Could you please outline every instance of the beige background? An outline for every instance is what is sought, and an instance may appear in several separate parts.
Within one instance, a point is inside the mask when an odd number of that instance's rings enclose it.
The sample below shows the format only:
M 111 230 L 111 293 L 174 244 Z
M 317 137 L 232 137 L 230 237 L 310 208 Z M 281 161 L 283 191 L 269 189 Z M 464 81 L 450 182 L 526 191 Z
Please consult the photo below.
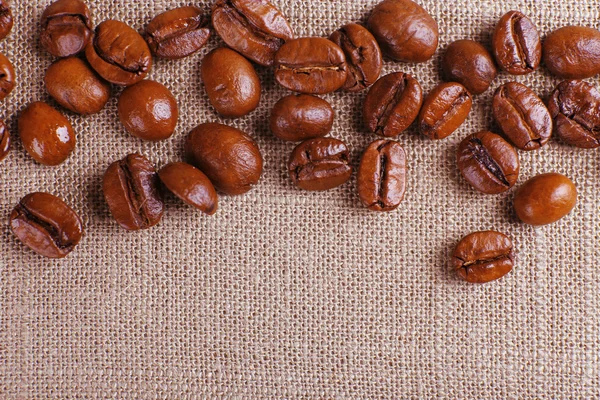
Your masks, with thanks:
M 447 140 L 432 143 L 412 130 L 397 139 L 406 147 L 410 162 L 407 197 L 399 210 L 385 215 L 364 211 L 356 197 L 354 180 L 327 193 L 309 193 L 294 189 L 285 172 L 286 160 L 294 145 L 276 140 L 268 130 L 268 111 L 286 91 L 276 85 L 269 70 L 259 68 L 264 86 L 261 108 L 247 117 L 227 122 L 254 135 L 267 162 L 261 183 L 250 193 L 240 197 L 221 197 L 218 214 L 209 218 L 168 195 L 167 211 L 160 225 L 146 232 L 126 233 L 110 216 L 101 194 L 101 177 L 108 164 L 133 151 L 143 153 L 159 166 L 181 159 L 184 136 L 200 122 L 220 120 L 209 105 L 199 75 L 202 55 L 222 42 L 215 37 L 204 51 L 180 62 L 158 61 L 149 77 L 170 86 L 180 105 L 181 118 L 175 135 L 164 143 L 145 143 L 126 134 L 115 115 L 118 90 L 104 111 L 89 118 L 68 114 L 77 132 L 78 146 L 70 160 L 55 169 L 39 166 L 25 153 L 16 136 L 16 115 L 31 100 L 49 100 L 43 86 L 44 71 L 52 59 L 39 48 L 39 19 L 49 0 L 13 0 L 16 23 L 10 38 L 0 43 L 0 49 L 14 62 L 19 82 L 12 95 L 0 105 L 0 115 L 10 123 L 15 141 L 11 155 L 0 166 L 0 214 L 5 221 L 19 199 L 31 191 L 47 191 L 61 196 L 81 214 L 87 231 L 83 241 L 65 261 L 47 261 L 17 243 L 5 222 L 0 228 L 0 397 L 7 399 L 60 398 L 340 398 L 600 398 L 600 333 L 599 216 L 600 187 L 597 150 L 576 150 L 553 141 L 541 151 L 520 154 L 523 168 L 519 183 L 538 173 L 556 171 L 569 175 L 579 187 L 580 201 L 571 216 L 551 226 L 535 229 L 518 223 L 510 210 L 512 193 L 489 197 L 474 192 L 457 173 L 454 154 L 458 142 L 470 132 L 493 127 L 489 108 L 493 89 L 477 97 L 469 122 Z M 513 8 L 527 13 L 544 34 L 569 23 L 600 27 L 600 1 L 420 0 L 440 24 L 441 48 L 430 62 L 418 65 L 386 62 L 385 72 L 404 71 L 414 74 L 427 92 L 439 82 L 439 56 L 450 41 L 470 37 L 489 45 L 491 33 L 500 16 Z M 513 272 L 499 282 L 476 287 L 459 281 L 447 265 L 450 252 L 461 236 L 480 229 L 497 229 L 513 237 L 519 260 Z M 347 22 L 365 19 L 378 0 L 276 0 L 299 35 L 326 35 Z M 140 30 L 155 14 L 190 2 L 173 0 L 89 0 L 95 23 L 115 17 Z M 360 112 L 364 95 L 337 93 L 324 96 L 336 106 L 337 118 L 332 135 L 351 144 L 354 165 L 363 149 L 375 138 L 363 129 Z M 502 74 L 492 86 L 515 79 L 529 85 L 545 98 L 558 81 L 543 70 L 530 76 L 515 78 Z

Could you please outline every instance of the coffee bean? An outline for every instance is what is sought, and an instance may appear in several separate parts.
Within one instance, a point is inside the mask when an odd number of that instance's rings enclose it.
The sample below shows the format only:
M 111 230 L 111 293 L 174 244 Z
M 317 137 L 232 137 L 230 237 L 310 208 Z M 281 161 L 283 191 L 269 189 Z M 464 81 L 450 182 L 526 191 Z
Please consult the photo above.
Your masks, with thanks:
M 467 118 L 471 110 L 472 104 L 472 97 L 465 87 L 459 83 L 451 82 L 449 83 L 443 83 L 437 86 L 432 90 L 424 101 L 418 118 L 418 122 L 421 133 L 427 136 L 431 139 L 443 139 L 449 136 L 461 126 Z
M 170 191 L 186 203 L 200 210 L 209 215 L 213 214 L 217 211 L 218 203 L 217 194 L 213 185 L 205 174 L 196 168 L 189 164 L 181 162 L 175 162 L 164 166 L 159 172 L 159 176 L 161 180 Z
M 530 73 L 537 69 L 540 64 L 542 56 L 542 46 L 539 34 L 536 27 L 529 18 L 519 11 L 510 11 L 501 18 L 495 30 L 492 41 L 493 51 L 496 61 L 502 70 L 514 75 L 522 75 Z
M 403 200 L 406 188 L 406 157 L 404 149 L 398 142 L 383 139 L 372 142 L 363 154 L 357 174 L 359 197 L 364 206 L 374 211 L 390 211 L 396 209 Z
M 507 236 L 501 233 L 493 231 L 485 231 L 471 233 L 460 241 L 456 247 L 452 255 L 453 259 L 452 263 L 459 276 L 466 281 L 472 283 L 485 283 L 496 280 L 504 276 L 512 270 L 515 257 L 512 242 Z
M 471 40 L 460 40 L 452 43 L 448 46 L 442 60 L 442 69 L 445 80 L 458 82 L 465 86 L 470 93 L 474 95 L 480 94 L 486 91 L 497 75 L 497 70 L 493 60 L 489 52 L 480 44 Z
M 158 176 L 152 163 L 144 157 L 138 154 L 130 154 L 123 159 L 110 165 L 104 175 L 103 182 L 103 190 L 105 199 L 112 215 L 122 228 L 131 231 L 149 228 L 159 223 L 164 211 L 164 202 L 158 186 L 159 182 Z
M 49 5 L 43 12 L 41 20 L 42 25 L 41 36 L 41 45 L 51 54 L 57 57 L 66 57 L 78 54 L 84 50 L 88 44 L 92 35 L 92 29 L 90 13 L 86 4 L 79 0 L 58 0 Z
M 358 24 L 351 23 L 334 32 L 329 38 L 344 51 L 346 58 L 348 72 L 346 81 L 342 89 L 351 92 L 357 92 L 369 87 L 375 83 L 379 77 L 382 67 L 382 57 L 380 48 L 376 40 L 370 32 L 364 27 Z
M 331 41 L 323 38 L 302 38 L 289 41 L 283 45 L 275 55 L 275 77 L 278 83 L 286 88 L 300 93 L 317 94 L 324 94 L 338 90 L 345 84 L 347 77 L 347 66 L 343 50 Z
M 528 151 L 538 149 L 546 144 L 551 137 L 553 126 L 552 119 L 548 110 L 543 102 L 531 89 L 517 82 L 510 82 L 498 88 L 493 99 L 492 108 L 494 118 L 503 132 L 517 148 Z
M 66 257 L 80 241 L 83 235 L 83 228 L 81 220 L 74 210 L 61 199 L 48 193 L 38 192 L 25 196 L 14 209 L 10 216 L 10 225 L 13 233 L 22 243 L 37 253 L 45 257 L 57 259 Z
M 458 148 L 457 154 L 458 166 L 462 175 L 476 190 L 486 194 L 499 194 L 508 190 L 517 182 L 520 166 L 518 155 L 514 148 L 500 136 L 490 132 L 484 131 L 469 136 L 462 141 Z
M 287 20 L 283 14 L 267 0 L 217 0 L 212 9 L 212 24 L 218 34 L 228 46 L 239 52 L 251 60 L 263 66 L 273 66 L 275 54 L 284 43 L 294 38 L 294 33 Z
M 370 131 L 384 137 L 390 137 L 397 136 L 409 127 L 417 117 L 421 108 L 422 102 L 422 89 L 419 83 L 411 75 L 400 72 L 392 73 L 381 78 L 371 87 L 364 101 L 363 108 L 363 116 L 366 125 Z
M 549 34 L 544 41 L 543 46 L 543 57 L 545 65 L 552 74 L 560 78 L 567 79 L 584 79 L 597 75 L 600 71 L 600 31 L 591 28 L 579 26 L 568 26 L 556 30 Z
M 1 53 L 0 54 L 0 101 L 4 99 L 11 93 L 15 86 L 15 72 L 12 64 L 8 58 Z
M 201 10 L 193 6 L 187 6 L 178 8 L 164 12 L 156 16 L 147 26 L 145 30 L 145 37 L 150 49 L 155 56 L 173 60 L 183 58 L 191 55 L 204 47 L 210 37 L 211 33 L 209 27 L 210 19 L 203 15 Z
M 7 0 L 0 0 L 0 40 L 6 38 L 12 29 L 13 25 L 13 15 Z
M 312 191 L 319 191 L 328 190 L 339 186 L 348 181 L 352 174 L 352 168 L 349 161 L 349 152 L 348 148 L 342 141 L 331 138 L 317 138 L 308 140 L 300 144 L 293 150 L 288 163 L 288 170 L 293 183 L 301 189 Z
M 0 120 L 0 161 L 6 158 L 6 157 L 10 151 L 11 147 L 11 141 L 10 134 L 4 122 L 5 121 Z
M 303 141 L 308 139 L 326 136 L 332 129 L 335 114 L 333 109 L 327 101 L 311 95 L 299 94 L 301 95 L 289 95 L 282 98 L 276 103 L 272 111 L 270 119 L 270 128 L 276 137 L 288 141 Z

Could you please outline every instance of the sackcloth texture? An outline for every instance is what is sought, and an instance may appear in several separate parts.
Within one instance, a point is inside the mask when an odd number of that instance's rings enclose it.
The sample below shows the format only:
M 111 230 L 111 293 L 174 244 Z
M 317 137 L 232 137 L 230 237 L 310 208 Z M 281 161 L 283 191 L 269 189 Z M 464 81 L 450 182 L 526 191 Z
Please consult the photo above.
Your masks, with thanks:
M 159 143 L 143 142 L 129 135 L 117 120 L 118 87 L 106 108 L 97 115 L 82 117 L 66 112 L 77 133 L 77 151 L 62 165 L 51 168 L 36 164 L 19 143 L 15 118 L 28 103 L 41 99 L 54 104 L 44 89 L 43 76 L 52 59 L 39 46 L 40 16 L 51 0 L 12 0 L 16 26 L 0 48 L 14 63 L 18 80 L 15 90 L 0 106 L 14 139 L 13 153 L 0 165 L 0 382 L 1 399 L 173 399 L 196 398 L 305 399 L 383 399 L 418 398 L 477 399 L 600 398 L 600 248 L 600 182 L 597 151 L 573 149 L 554 140 L 540 151 L 519 152 L 522 168 L 518 184 L 539 173 L 555 171 L 571 176 L 579 189 L 579 202 L 570 216 L 551 226 L 535 228 L 518 223 L 510 207 L 515 192 L 489 197 L 473 191 L 457 171 L 455 153 L 458 143 L 468 134 L 485 129 L 496 130 L 490 110 L 494 88 L 511 80 L 523 82 L 545 99 L 559 81 L 544 69 L 522 78 L 501 74 L 485 94 L 476 96 L 470 119 L 449 139 L 433 142 L 418 134 L 414 126 L 398 138 L 409 158 L 408 192 L 400 208 L 392 213 L 367 212 L 357 198 L 355 177 L 345 185 L 322 194 L 296 190 L 286 172 L 287 159 L 295 145 L 278 140 L 268 130 L 268 116 L 276 100 L 289 93 L 277 84 L 270 69 L 258 67 L 264 88 L 260 107 L 246 118 L 221 120 L 210 105 L 199 75 L 202 56 L 223 43 L 216 35 L 200 53 L 179 61 L 157 60 L 149 77 L 170 87 L 179 102 L 180 120 L 174 137 Z M 257 139 L 266 163 L 261 183 L 243 197 L 220 197 L 219 212 L 209 218 L 168 194 L 166 213 L 157 228 L 129 234 L 112 219 L 101 192 L 102 175 L 110 163 L 137 151 L 159 166 L 182 159 L 184 138 L 193 127 L 206 121 L 220 121 L 243 129 Z M 419 1 L 440 24 L 440 46 L 432 61 L 417 65 L 386 61 L 384 72 L 405 71 L 417 77 L 427 94 L 440 80 L 440 59 L 447 44 L 468 37 L 489 46 L 492 32 L 501 15 L 514 8 L 528 14 L 543 35 L 561 26 L 575 24 L 600 28 L 600 1 L 482 0 Z M 6 223 L 11 210 L 25 194 L 42 190 L 59 195 L 81 215 L 87 233 L 70 257 L 57 262 L 39 257 L 16 240 Z M 519 256 L 515 269 L 502 280 L 484 285 L 465 284 L 450 268 L 449 257 L 457 241 L 472 231 L 490 229 L 502 231 L 512 238 Z M 324 36 L 351 21 L 365 21 L 378 0 L 273 0 L 289 19 L 298 36 Z M 337 110 L 332 135 L 351 145 L 353 165 L 357 168 L 360 154 L 375 137 L 360 122 L 364 94 L 335 93 L 324 96 Z M 191 2 L 174 0 L 88 0 L 95 24 L 107 19 L 120 19 L 140 31 L 156 14 Z M 211 1 L 195 2 L 208 13 Z

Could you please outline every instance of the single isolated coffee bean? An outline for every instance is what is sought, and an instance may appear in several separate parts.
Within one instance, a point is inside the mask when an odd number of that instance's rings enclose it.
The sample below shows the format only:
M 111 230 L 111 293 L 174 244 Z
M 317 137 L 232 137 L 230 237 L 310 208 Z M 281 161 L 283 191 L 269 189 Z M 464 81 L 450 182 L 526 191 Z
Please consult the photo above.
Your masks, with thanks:
M 164 185 L 175 195 L 186 203 L 196 208 L 209 215 L 213 215 L 217 211 L 218 203 L 218 198 L 215 188 L 206 175 L 192 165 L 181 162 L 176 162 L 165 165 L 159 172 L 159 176 Z
M 497 69 L 489 52 L 480 44 L 471 40 L 460 40 L 452 43 L 448 46 L 442 60 L 442 70 L 445 80 L 458 82 L 467 88 L 471 94 L 476 95 L 480 94 L 486 91 L 497 75 Z
M 457 155 L 458 166 L 461 173 L 468 182 L 477 190 L 485 194 L 499 194 L 507 191 L 516 183 L 520 168 L 519 157 L 512 145 L 498 135 L 487 131 L 484 131 L 470 135 L 461 142 L 458 148 Z
M 28 195 L 21 199 L 10 215 L 10 225 L 13 233 L 22 243 L 37 253 L 48 258 L 58 259 L 66 257 L 80 241 L 83 235 L 83 225 L 77 213 L 61 199 L 48 193 L 39 192 Z
M 379 79 L 370 89 L 364 101 L 363 108 L 363 116 L 366 125 L 370 131 L 380 136 L 389 137 L 397 136 L 409 127 L 416 119 L 420 111 L 423 99 L 422 89 L 418 81 L 408 74 L 400 72 L 395 72 L 387 75 Z
M 41 34 L 41 45 L 52 55 L 58 57 L 66 57 L 78 54 L 84 50 L 88 44 L 92 35 L 92 27 L 90 13 L 86 4 L 79 0 L 59 0 L 50 4 L 43 12 L 41 22 L 42 27 Z
M 434 88 L 425 99 L 418 118 L 418 124 L 421 133 L 434 140 L 443 139 L 449 136 L 462 125 L 469 115 L 472 105 L 472 96 L 464 86 L 455 82 L 442 83 Z
M 186 139 L 185 150 L 190 163 L 202 171 L 211 181 L 217 190 L 229 195 L 237 195 L 246 193 L 259 182 L 263 168 L 263 158 L 255 141 L 248 135 L 240 130 L 229 126 L 216 123 L 204 123 L 192 130 Z
M 71 124 L 65 116 L 45 102 L 33 102 L 26 107 L 21 113 L 18 119 L 18 129 L 21 140 L 26 151 L 38 162 L 44 165 L 51 166 L 59 165 L 67 159 L 74 150 L 76 143 L 76 137 Z
M 0 120 L 0 161 L 4 160 L 10 151 L 11 147 L 11 141 L 10 134 L 8 130 L 4 121 Z
M 584 79 L 597 75 L 600 71 L 600 31 L 592 28 L 577 26 L 568 26 L 556 30 L 549 34 L 545 39 L 543 45 L 543 57 L 545 65 L 552 74 L 560 78 L 567 79 Z
M 202 12 L 199 8 L 192 6 L 178 8 L 164 12 L 158 15 L 146 26 L 145 33 L 145 37 L 150 49 L 155 56 L 173 60 L 183 58 L 191 55 L 205 46 L 212 33 L 209 27 L 210 19 L 202 14 Z
M 260 80 L 252 64 L 245 58 L 233 50 L 224 47 L 212 50 L 202 61 L 201 74 L 210 102 L 218 113 L 225 117 L 237 118 L 248 114 L 256 109 L 259 104 L 261 96 L 261 87 Z
M 300 95 L 289 95 L 282 98 L 275 104 L 270 117 L 270 128 L 276 137 L 288 141 L 303 141 L 308 139 L 326 136 L 331 130 L 333 126 L 335 114 L 333 108 L 327 101 L 312 95 L 298 94 Z
M 390 211 L 396 209 L 404 198 L 406 187 L 406 174 L 407 164 L 405 151 L 399 143 L 394 141 L 381 139 L 371 143 L 362 156 L 357 175 L 359 197 L 364 206 L 374 211 Z
M 265 66 L 273 66 L 275 54 L 285 42 L 294 39 L 294 33 L 285 16 L 267 0 L 217 0 L 212 9 L 212 25 L 218 34 L 228 46 L 260 65 Z
M 383 0 L 373 11 L 368 20 L 368 27 L 377 40 L 384 54 L 395 61 L 419 63 L 427 61 L 432 57 L 438 47 L 439 30 L 436 22 L 424 8 L 410 0 Z
M 0 52 L 0 101 L 4 99 L 11 93 L 15 86 L 15 72 L 12 64 L 8 58 Z
M 537 69 L 540 64 L 542 56 L 542 46 L 539 34 L 536 27 L 531 20 L 522 13 L 518 11 L 510 11 L 503 16 L 496 27 L 492 41 L 492 45 L 493 51 L 496 61 L 501 69 L 513 75 L 522 75 L 530 73 Z
M 553 128 L 552 117 L 542 100 L 529 88 L 517 82 L 511 82 L 501 86 L 497 89 L 493 98 L 492 109 L 494 118 L 503 132 L 517 148 L 528 151 L 538 149 L 546 144 L 551 137 Z
M 154 166 L 148 159 L 138 154 L 130 154 L 123 159 L 113 163 L 108 168 L 103 177 L 103 190 L 105 199 L 112 215 L 122 228 L 132 231 L 147 229 L 159 223 L 164 211 L 164 204 L 161 192 L 159 190 L 159 179 Z
M 555 173 L 547 173 L 532 178 L 523 184 L 516 193 L 514 201 L 514 208 L 519 219 L 528 224 L 536 226 L 544 225 L 553 223 L 561 219 L 570 213 L 575 206 L 577 201 L 577 190 L 573 182 L 567 177 L 561 174 Z
M 284 87 L 293 91 L 310 94 L 325 94 L 338 90 L 345 84 L 347 77 L 347 66 L 344 51 L 329 39 L 313 37 L 314 38 L 302 38 L 289 41 L 283 45 L 275 55 L 275 77 L 278 83 Z
M 512 270 L 515 258 L 512 241 L 505 235 L 501 233 L 493 231 L 483 231 L 471 233 L 460 241 L 456 247 L 452 255 L 452 263 L 454 268 L 462 279 L 471 283 L 485 283 L 496 280 L 503 277 Z
M 8 3 L 8 0 L 0 0 L 0 40 L 6 38 L 12 29 L 13 25 L 13 17 L 12 12 Z

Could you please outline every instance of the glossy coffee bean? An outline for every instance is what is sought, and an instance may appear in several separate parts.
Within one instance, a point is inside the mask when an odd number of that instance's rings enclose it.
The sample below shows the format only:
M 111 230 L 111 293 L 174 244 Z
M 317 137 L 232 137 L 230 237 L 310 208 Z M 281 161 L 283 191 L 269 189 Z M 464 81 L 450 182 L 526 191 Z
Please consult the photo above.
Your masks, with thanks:
M 100 77 L 89 65 L 86 61 L 76 57 L 70 57 L 57 60 L 48 68 L 45 77 L 45 85 L 48 92 L 60 105 L 73 112 L 80 114 L 95 114 L 102 110 L 110 98 L 111 90 L 110 84 Z
M 61 199 L 48 193 L 38 192 L 27 195 L 21 199 L 10 215 L 10 225 L 13 233 L 22 243 L 40 255 L 50 258 L 58 259 L 66 257 L 80 241 L 83 235 L 83 228 L 81 220 L 74 210 Z
M 422 89 L 418 81 L 408 74 L 398 72 L 389 74 L 379 79 L 370 89 L 364 101 L 363 108 L 363 116 L 366 125 L 370 131 L 384 137 L 390 137 L 397 136 L 409 127 L 418 116 L 423 100 Z
M 49 105 L 43 102 L 33 102 L 26 107 L 21 113 L 18 119 L 18 129 L 21 140 L 26 151 L 38 162 L 44 165 L 53 166 L 58 165 L 65 161 L 74 150 L 76 143 L 76 136 L 69 120 L 61 113 Z
M 331 131 L 334 121 L 335 114 L 333 109 L 327 101 L 312 95 L 299 94 L 301 95 L 289 95 L 282 98 L 276 103 L 272 111 L 270 119 L 270 128 L 274 135 L 282 140 L 291 141 L 303 141 L 308 139 L 326 136 Z
M 8 58 L 1 53 L 0 54 L 0 101 L 4 99 L 11 93 L 15 86 L 15 72 L 12 64 Z
M 462 279 L 471 283 L 487 283 L 501 278 L 511 271 L 513 267 L 515 256 L 512 242 L 507 236 L 501 233 L 493 231 L 484 231 L 471 233 L 460 241 L 453 252 L 452 259 L 452 265 Z
M 248 114 L 258 107 L 261 96 L 261 87 L 260 80 L 252 64 L 245 58 L 238 53 L 228 48 L 217 48 L 210 52 L 202 61 L 201 74 L 210 102 L 218 113 L 225 117 L 240 117 Z
M 485 92 L 497 75 L 497 69 L 489 52 L 480 44 L 471 40 L 460 40 L 452 43 L 447 48 L 442 60 L 442 69 L 445 80 L 458 82 L 467 88 L 471 94 L 476 95 Z
M 105 199 L 112 215 L 122 228 L 132 231 L 147 229 L 159 223 L 164 211 L 164 204 L 161 192 L 159 190 L 159 179 L 154 166 L 149 160 L 138 154 L 130 154 L 123 159 L 113 163 L 108 168 L 103 177 L 103 190 Z
M 357 175 L 359 197 L 364 206 L 374 211 L 390 211 L 396 209 L 404 198 L 406 187 L 406 172 L 407 166 L 405 150 L 398 142 L 382 139 L 371 143 L 362 156 Z
M 364 90 L 374 84 L 380 76 L 383 61 L 381 51 L 377 42 L 373 36 L 366 28 L 359 24 L 351 23 L 334 32 L 329 38 L 344 51 L 346 58 L 348 72 L 346 81 L 342 89 L 351 92 L 356 92 Z
M 211 181 L 217 190 L 229 195 L 237 195 L 246 193 L 259 182 L 263 167 L 263 158 L 255 141 L 247 134 L 233 127 L 215 123 L 204 123 L 192 130 L 186 139 L 185 150 L 190 163 L 202 171 Z
M 324 94 L 339 90 L 347 81 L 347 66 L 343 50 L 328 39 L 314 37 L 312 38 L 302 38 L 289 41 L 283 45 L 275 55 L 275 77 L 278 83 L 284 87 L 293 91 L 310 94 Z
M 424 62 L 430 59 L 436 51 L 438 45 L 439 31 L 437 23 L 426 10 L 416 3 L 410 0 L 385 0 L 376 6 L 368 20 L 368 27 L 377 40 L 384 54 L 394 60 L 404 62 Z
M 203 15 L 201 10 L 193 6 L 187 6 L 169 10 L 158 15 L 146 26 L 145 33 L 145 37 L 151 51 L 156 56 L 172 60 L 179 59 L 189 56 L 196 52 L 205 46 L 211 34 L 209 26 L 210 22 L 209 18 Z
M 542 46 L 539 34 L 536 27 L 531 20 L 522 13 L 518 11 L 510 11 L 501 18 L 495 30 L 492 41 L 492 46 L 495 59 L 501 69 L 513 75 L 522 75 L 530 73 L 537 69 L 540 64 L 542 56 Z
M 0 40 L 6 38 L 11 31 L 13 26 L 13 17 L 11 9 L 8 0 L 0 0 Z
M 218 203 L 218 198 L 215 188 L 206 175 L 192 165 L 181 162 L 174 162 L 163 167 L 159 172 L 159 176 L 164 185 L 175 195 L 186 203 L 196 208 L 209 215 L 213 214 L 217 211 Z
M 484 131 L 469 136 L 460 143 L 457 153 L 458 166 L 461 173 L 468 182 L 477 190 L 486 194 L 499 194 L 507 191 L 516 183 L 520 168 L 518 155 L 514 148 L 500 136 L 490 132 Z
M 10 134 L 4 122 L 5 121 L 0 120 L 0 161 L 4 160 L 10 151 L 11 147 L 11 141 Z
M 492 105 L 493 117 L 503 132 L 518 149 L 530 151 L 538 149 L 546 144 L 552 135 L 553 125 L 551 115 L 543 102 L 531 89 L 517 82 L 511 82 L 501 86 L 497 89 L 493 99 Z
M 152 65 L 151 51 L 141 35 L 123 22 L 112 20 L 108 20 L 103 22 L 96 27 L 94 36 L 86 48 L 86 57 L 92 67 L 106 80 L 117 85 L 128 86 L 136 83 L 144 79 L 151 69 Z
M 134 85 L 127 87 L 120 96 L 118 103 L 118 112 L 120 121 L 129 133 L 141 139 L 151 141 L 158 141 L 167 139 L 172 135 L 176 127 L 179 115 L 177 102 L 170 90 L 163 85 L 157 82 L 149 80 L 144 80 Z
M 429 94 L 424 101 L 418 119 L 419 128 L 421 133 L 435 140 L 446 138 L 459 128 L 468 117 L 472 106 L 472 97 L 465 87 L 459 83 L 452 82 L 448 83 L 443 83 L 435 87 Z
M 287 20 L 283 14 L 267 0 L 217 0 L 212 9 L 212 25 L 218 34 L 228 46 L 260 65 L 267 66 L 273 66 L 275 54 L 284 43 L 294 38 L 294 33 Z
M 600 73 L 600 31 L 591 28 L 579 26 L 568 26 L 556 30 L 549 34 L 545 39 L 543 45 L 543 57 L 545 65 L 552 74 L 560 78 L 567 79 L 582 79 L 591 77 Z
M 333 138 L 319 138 L 308 140 L 300 144 L 293 150 L 288 163 L 288 170 L 293 183 L 301 189 L 312 191 L 322 191 L 331 189 L 341 185 L 350 179 L 352 172 L 352 168 L 350 164 L 348 147 L 341 141 Z
M 41 45 L 51 54 L 57 57 L 66 57 L 78 54 L 84 50 L 88 44 L 92 35 L 92 29 L 90 13 L 87 5 L 80 0 L 57 0 L 49 5 L 43 12 L 41 22 L 42 26 L 41 37 Z

